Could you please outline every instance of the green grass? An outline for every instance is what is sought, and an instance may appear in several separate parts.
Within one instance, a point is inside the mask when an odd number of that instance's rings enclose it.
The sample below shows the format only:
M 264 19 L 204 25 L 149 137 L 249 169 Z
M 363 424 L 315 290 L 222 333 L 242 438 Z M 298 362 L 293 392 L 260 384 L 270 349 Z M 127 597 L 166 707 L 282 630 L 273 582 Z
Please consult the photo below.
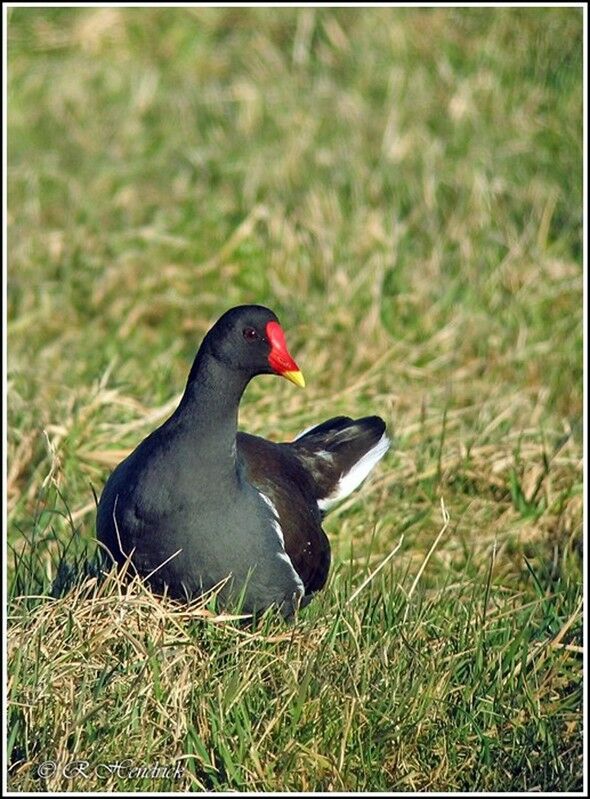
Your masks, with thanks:
M 19 8 L 9 11 L 8 537 L 9 551 L 9 788 L 16 790 L 395 790 L 582 791 L 582 9 L 125 9 Z M 256 631 L 219 616 L 211 605 L 181 608 L 154 598 L 140 586 L 99 579 L 93 565 L 94 501 L 112 467 L 172 410 L 203 333 L 226 307 L 247 301 L 267 304 L 278 313 L 309 387 L 303 392 L 271 376 L 252 381 L 241 407 L 241 427 L 280 440 L 329 415 L 381 413 L 395 436 L 395 446 L 364 487 L 326 518 L 335 562 L 327 589 L 290 627 L 269 616 Z M 181 767 L 182 775 L 146 777 L 107 765 L 125 761 L 130 767 Z M 88 761 L 85 774 L 66 771 L 73 761 Z M 40 777 L 39 766 L 49 760 L 59 767 Z

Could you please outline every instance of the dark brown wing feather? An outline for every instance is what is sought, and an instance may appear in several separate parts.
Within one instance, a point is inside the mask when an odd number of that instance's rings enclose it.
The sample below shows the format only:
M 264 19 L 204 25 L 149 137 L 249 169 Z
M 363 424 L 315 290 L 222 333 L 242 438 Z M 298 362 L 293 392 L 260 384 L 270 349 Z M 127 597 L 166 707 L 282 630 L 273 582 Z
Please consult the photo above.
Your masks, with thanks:
M 304 585 L 307 598 L 323 587 L 327 579 L 330 563 L 330 545 L 321 525 L 321 514 L 317 505 L 312 475 L 289 449 L 290 445 L 277 444 L 262 438 L 238 432 L 237 441 L 238 451 L 247 480 L 270 499 L 276 508 L 284 538 L 285 549 Z
M 340 481 L 379 441 L 385 430 L 385 421 L 375 416 L 355 420 L 343 416 L 333 418 L 307 431 L 292 442 L 278 444 L 259 437 L 239 432 L 237 438 L 238 452 L 246 479 L 272 501 L 276 509 L 284 538 L 284 547 L 305 587 L 307 597 L 322 588 L 326 581 L 330 564 L 330 545 L 321 525 L 323 515 L 318 503 L 332 496 Z

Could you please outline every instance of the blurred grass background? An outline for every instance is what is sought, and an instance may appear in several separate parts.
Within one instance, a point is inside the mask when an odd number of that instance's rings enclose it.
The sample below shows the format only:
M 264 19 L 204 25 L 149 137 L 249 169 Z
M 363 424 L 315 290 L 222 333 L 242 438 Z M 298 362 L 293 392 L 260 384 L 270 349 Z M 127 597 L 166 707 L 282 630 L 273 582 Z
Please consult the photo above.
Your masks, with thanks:
M 53 623 L 56 649 L 77 650 L 55 606 L 15 603 L 12 629 L 11 742 L 14 787 L 37 786 L 32 767 L 50 749 L 74 758 L 101 750 L 173 760 L 191 753 L 185 787 L 281 790 L 581 789 L 582 285 L 582 10 L 578 8 L 369 9 L 113 8 L 15 8 L 9 10 L 8 534 L 10 595 L 48 593 L 63 556 L 92 551 L 94 499 L 113 465 L 173 409 L 204 331 L 230 305 L 257 301 L 276 310 L 309 386 L 304 393 L 274 378 L 259 378 L 248 387 L 240 415 L 243 428 L 278 440 L 330 415 L 383 414 L 395 436 L 395 447 L 366 487 L 329 516 L 327 524 L 336 564 L 328 591 L 303 615 L 296 633 L 302 664 L 315 657 L 290 701 L 283 692 L 293 655 L 261 636 L 243 661 L 238 636 L 220 632 L 222 654 L 236 641 L 235 672 L 215 671 L 220 654 L 212 645 L 201 679 L 229 691 L 231 711 L 269 713 L 266 730 L 244 732 L 244 751 L 225 735 L 229 712 L 213 689 L 190 686 L 193 664 L 184 654 L 167 673 L 176 687 L 184 674 L 186 693 L 172 717 L 183 733 L 146 739 L 115 713 L 89 723 L 107 696 L 110 709 L 130 699 L 122 688 L 114 697 L 73 658 L 68 685 L 56 684 L 53 699 L 43 693 L 63 671 L 40 642 Z M 397 543 L 404 531 L 403 546 L 366 591 L 365 609 L 344 611 L 347 596 Z M 420 576 L 417 607 L 403 602 L 442 524 L 441 497 L 451 521 Z M 336 667 L 354 658 L 368 669 L 366 693 L 356 694 Z M 338 635 L 328 624 L 327 664 L 318 656 L 314 625 L 353 614 Z M 274 690 L 249 699 L 263 657 L 279 672 Z M 113 629 L 106 665 L 131 644 Z M 428 658 L 412 679 L 408 642 Z M 118 684 L 131 691 L 137 675 L 130 667 Z M 167 716 L 151 708 L 152 733 Z M 474 698 L 480 690 L 490 706 L 484 715 Z M 64 614 L 84 612 L 65 596 Z M 130 786 L 102 780 L 86 789 Z M 56 775 L 49 789 L 73 787 Z M 77 642 L 92 634 L 80 621 Z M 138 629 L 150 628 L 151 605 Z M 282 706 L 295 709 L 288 725 Z M 473 667 L 470 646 L 482 655 Z

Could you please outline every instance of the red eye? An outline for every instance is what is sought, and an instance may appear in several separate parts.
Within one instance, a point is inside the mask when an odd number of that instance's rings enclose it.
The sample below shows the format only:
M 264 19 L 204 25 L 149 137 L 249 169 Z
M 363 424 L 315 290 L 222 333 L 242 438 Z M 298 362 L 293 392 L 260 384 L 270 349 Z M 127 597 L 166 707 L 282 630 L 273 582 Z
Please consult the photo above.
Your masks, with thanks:
M 244 338 L 248 341 L 252 341 L 258 338 L 258 334 L 255 329 L 251 328 L 252 327 L 248 327 L 243 330 L 243 334 Z

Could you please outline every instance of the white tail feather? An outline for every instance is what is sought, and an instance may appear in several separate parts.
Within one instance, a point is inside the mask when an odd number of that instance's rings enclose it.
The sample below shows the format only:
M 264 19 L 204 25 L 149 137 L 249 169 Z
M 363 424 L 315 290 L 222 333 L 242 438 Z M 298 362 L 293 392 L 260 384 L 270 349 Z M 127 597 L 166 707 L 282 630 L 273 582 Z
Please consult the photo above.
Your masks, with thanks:
M 377 443 L 357 461 L 349 471 L 342 475 L 334 491 L 327 497 L 318 500 L 318 505 L 321 510 L 326 510 L 337 502 L 343 499 L 351 493 L 360 485 L 377 463 L 385 454 L 389 448 L 390 441 L 386 433 L 383 434 Z

